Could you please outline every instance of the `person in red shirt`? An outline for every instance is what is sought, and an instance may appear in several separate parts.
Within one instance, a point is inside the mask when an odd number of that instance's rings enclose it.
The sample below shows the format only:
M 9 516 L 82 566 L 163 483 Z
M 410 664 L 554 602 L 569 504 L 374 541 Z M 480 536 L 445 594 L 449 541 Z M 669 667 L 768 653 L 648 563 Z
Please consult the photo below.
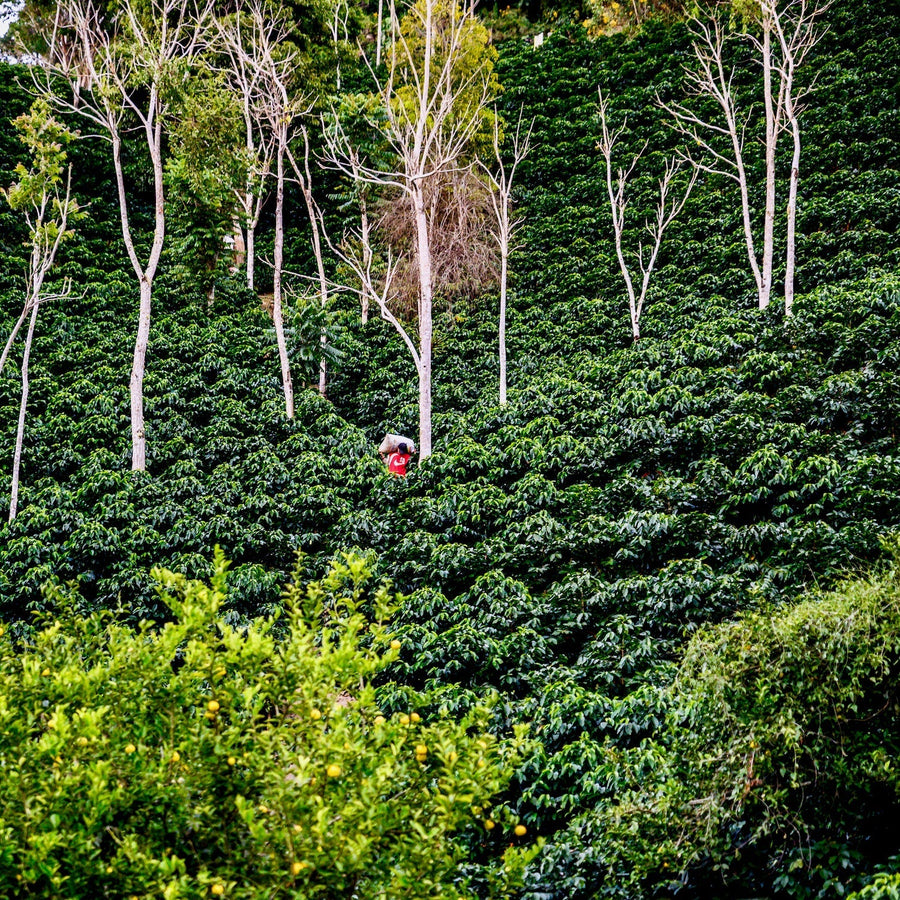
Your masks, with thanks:
M 400 443 L 396 451 L 390 454 L 388 458 L 388 470 L 395 475 L 404 476 L 407 474 L 406 469 L 410 459 L 409 447 L 404 443 Z

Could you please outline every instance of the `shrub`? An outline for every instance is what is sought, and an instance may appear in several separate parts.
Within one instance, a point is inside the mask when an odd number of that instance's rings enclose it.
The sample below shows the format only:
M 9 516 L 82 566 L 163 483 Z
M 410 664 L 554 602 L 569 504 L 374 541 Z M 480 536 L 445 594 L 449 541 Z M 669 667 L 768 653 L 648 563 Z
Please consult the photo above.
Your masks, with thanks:
M 900 560 L 884 576 L 848 581 L 833 592 L 774 610 L 767 609 L 701 630 L 691 639 L 672 686 L 665 691 L 667 726 L 633 750 L 609 750 L 597 778 L 613 796 L 581 823 L 580 836 L 603 835 L 602 845 L 592 848 L 593 863 L 607 875 L 602 896 L 652 896 L 661 884 L 699 889 L 754 884 L 756 893 L 795 896 L 838 896 L 854 885 L 865 857 L 876 864 L 898 849 L 894 821 L 900 807 L 897 670 L 900 663 Z
M 173 621 L 131 629 L 115 622 L 109 613 L 85 613 L 76 594 L 60 587 L 48 589 L 57 610 L 18 647 L 8 632 L 0 638 L 0 895 L 38 897 L 377 897 L 456 898 L 467 894 L 460 870 L 466 843 L 448 837 L 460 829 L 475 843 L 486 839 L 491 796 L 507 786 L 524 740 L 520 733 L 504 741 L 484 731 L 491 710 L 482 703 L 457 722 L 442 712 L 420 717 L 429 698 L 409 693 L 409 709 L 382 717 L 370 679 L 398 656 L 399 644 L 385 625 L 393 604 L 385 586 L 373 587 L 367 560 L 350 554 L 334 562 L 322 581 L 287 587 L 281 614 L 234 628 L 219 614 L 227 595 L 225 558 L 217 550 L 210 585 L 159 569 L 153 573 Z M 497 897 L 508 894 L 530 851 L 511 848 L 493 879 Z M 498 834 L 517 822 L 498 816 Z

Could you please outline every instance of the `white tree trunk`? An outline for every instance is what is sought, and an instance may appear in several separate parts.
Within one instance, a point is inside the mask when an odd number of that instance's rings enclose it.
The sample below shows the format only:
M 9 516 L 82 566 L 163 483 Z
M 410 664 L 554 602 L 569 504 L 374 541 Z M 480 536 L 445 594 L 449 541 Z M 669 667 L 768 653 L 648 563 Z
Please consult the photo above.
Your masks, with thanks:
M 762 23 L 763 33 L 762 45 L 764 85 L 765 131 L 765 198 L 761 288 L 759 294 L 759 309 L 765 309 L 770 301 L 772 278 L 774 243 L 774 230 L 776 199 L 775 170 L 778 127 L 773 99 L 772 24 L 769 16 L 765 16 Z
M 27 402 L 29 390 L 29 368 L 30 354 L 39 306 L 37 298 L 33 299 L 30 320 L 26 338 L 21 371 L 22 385 L 21 397 L 12 473 L 11 494 L 9 516 L 9 522 L 13 521 L 17 515 L 18 496 Z
M 143 399 L 143 382 L 146 365 L 146 358 L 149 339 L 151 317 L 152 283 L 146 278 L 142 278 L 140 284 L 140 299 L 138 329 L 133 354 L 133 362 L 130 379 L 130 402 L 132 445 L 132 471 L 143 471 L 146 467 L 146 441 Z
M 247 249 L 246 264 L 247 281 L 248 287 L 251 291 L 255 289 L 255 230 L 252 226 L 248 226 L 247 230 L 246 245 Z
M 283 146 L 279 148 L 277 156 L 274 262 L 273 291 L 273 315 L 284 390 L 286 414 L 288 418 L 294 418 L 294 402 L 292 381 L 283 323 L 282 288 L 284 233 L 284 152 Z
M 309 137 L 305 126 L 303 130 L 304 148 L 304 168 L 302 172 L 295 158 L 288 147 L 288 156 L 303 195 L 311 228 L 311 240 L 316 262 L 323 322 L 320 338 L 320 350 L 322 355 L 320 360 L 318 389 L 321 396 L 325 397 L 327 392 L 327 365 L 325 355 L 327 344 L 327 336 L 324 319 L 327 311 L 328 297 L 328 281 L 326 277 L 317 210 L 312 191 L 312 177 L 309 162 Z
M 432 310 L 433 303 L 432 290 L 432 269 L 427 214 L 425 207 L 422 181 L 416 181 L 413 195 L 420 290 L 418 315 L 419 337 L 419 362 L 418 366 L 419 390 L 419 450 L 420 460 L 426 459 L 432 452 L 431 420 L 432 416 L 432 349 L 433 333 Z
M 506 334 L 507 285 L 508 277 L 508 251 L 506 243 L 501 246 L 501 263 L 500 302 L 498 336 L 499 364 L 499 401 L 502 406 L 507 404 L 507 367 Z
M 376 68 L 380 68 L 381 60 L 382 38 L 383 32 L 382 28 L 383 12 L 383 0 L 378 0 L 376 31 L 376 47 L 375 64 Z
M 789 196 L 787 212 L 786 235 L 785 305 L 785 313 L 788 317 L 792 316 L 792 311 L 794 295 L 794 282 L 796 259 L 796 214 L 801 148 L 801 140 L 799 122 L 795 115 L 791 115 L 791 126 L 793 138 L 793 152 L 789 186 Z
M 369 238 L 370 232 L 370 227 L 365 196 L 361 193 L 360 200 L 361 232 L 363 240 L 363 264 L 365 271 L 370 271 L 372 263 L 372 251 Z M 369 316 L 369 294 L 364 291 L 361 295 L 361 319 L 363 325 L 367 324 Z

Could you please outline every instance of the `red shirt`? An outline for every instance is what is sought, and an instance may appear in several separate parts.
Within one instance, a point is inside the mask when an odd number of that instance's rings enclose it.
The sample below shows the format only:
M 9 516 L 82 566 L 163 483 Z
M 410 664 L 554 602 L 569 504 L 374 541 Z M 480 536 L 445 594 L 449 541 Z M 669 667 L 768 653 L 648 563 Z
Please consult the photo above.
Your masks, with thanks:
M 405 454 L 398 451 L 391 454 L 388 461 L 388 468 L 390 472 L 402 476 L 406 476 L 406 467 L 410 459 L 410 454 Z

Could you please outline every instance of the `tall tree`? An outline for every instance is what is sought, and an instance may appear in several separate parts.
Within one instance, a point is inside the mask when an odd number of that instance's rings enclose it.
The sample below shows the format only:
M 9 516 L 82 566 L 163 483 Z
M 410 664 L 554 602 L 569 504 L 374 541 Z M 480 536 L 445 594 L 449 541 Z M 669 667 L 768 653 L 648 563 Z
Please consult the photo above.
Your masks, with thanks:
M 598 144 L 605 161 L 607 191 L 612 219 L 616 255 L 628 294 L 632 336 L 635 342 L 640 339 L 640 320 L 652 275 L 665 231 L 682 210 L 698 177 L 698 171 L 695 166 L 681 197 L 673 200 L 670 195 L 674 180 L 681 168 L 683 160 L 667 159 L 664 172 L 659 182 L 659 198 L 654 221 L 645 221 L 645 229 L 652 240 L 648 249 L 640 242 L 634 256 L 641 271 L 640 291 L 636 291 L 630 268 L 625 257 L 624 240 L 628 183 L 634 168 L 646 148 L 646 144 L 635 156 L 627 169 L 619 167 L 613 178 L 613 149 L 627 126 L 627 120 L 616 130 L 610 130 L 608 118 L 608 100 L 603 94 L 602 89 L 598 89 L 601 132 Z
M 275 138 L 268 126 L 269 119 L 259 99 L 264 69 L 262 61 L 267 47 L 276 46 L 286 39 L 288 32 L 287 25 L 282 18 L 269 16 L 257 5 L 246 11 L 240 9 L 232 17 L 217 19 L 217 28 L 224 55 L 220 70 L 225 85 L 240 107 L 243 125 L 245 169 L 241 183 L 233 186 L 240 208 L 239 225 L 245 249 L 247 285 L 252 290 L 255 286 L 255 236 L 265 199 L 275 156 Z
M 331 70 L 328 65 L 303 52 L 291 39 L 291 23 L 285 16 L 274 13 L 262 0 L 251 0 L 242 12 L 220 22 L 219 31 L 226 51 L 227 65 L 223 70 L 228 83 L 239 98 L 243 110 L 247 140 L 247 156 L 251 163 L 242 202 L 248 241 L 248 272 L 252 273 L 253 233 L 260 214 L 266 177 L 275 181 L 275 235 L 273 267 L 273 316 L 279 348 L 288 415 L 293 416 L 293 388 L 283 321 L 284 229 L 285 184 L 289 180 L 295 181 L 301 189 L 311 228 L 311 240 L 316 263 L 323 312 L 328 298 L 318 219 L 312 195 L 309 133 L 302 120 L 311 112 Z M 326 391 L 326 334 L 323 327 L 320 343 L 322 349 L 319 373 L 319 390 L 324 395 Z
M 492 143 L 494 159 L 490 165 L 478 160 L 491 185 L 491 202 L 496 224 L 494 235 L 499 250 L 501 263 L 500 278 L 500 294 L 498 334 L 499 376 L 499 403 L 504 406 L 507 402 L 507 363 L 506 330 L 508 263 L 513 235 L 520 222 L 512 218 L 512 193 L 517 168 L 530 151 L 530 143 L 534 120 L 523 132 L 521 113 L 511 140 L 511 158 L 509 162 L 505 160 L 501 145 L 500 118 L 495 118 Z
M 802 144 L 801 139 L 800 118 L 803 98 L 811 89 L 798 87 L 796 76 L 797 70 L 802 67 L 809 53 L 824 35 L 825 31 L 819 24 L 819 20 L 828 10 L 830 3 L 819 0 L 792 0 L 779 12 L 776 0 L 761 0 L 761 10 L 771 18 L 780 51 L 779 71 L 786 123 L 792 137 L 792 155 L 789 179 L 786 230 L 785 290 L 785 313 L 792 316 L 796 262 L 796 213 Z
M 778 138 L 786 127 L 792 130 L 794 149 L 789 185 L 785 295 L 785 314 L 792 314 L 797 183 L 799 178 L 800 143 L 798 91 L 795 79 L 796 70 L 823 33 L 814 26 L 829 4 L 820 0 L 716 0 L 698 7 L 689 20 L 696 66 L 685 68 L 689 93 L 700 98 L 712 98 L 719 107 L 721 119 L 708 118 L 685 104 L 665 105 L 683 134 L 706 152 L 705 160 L 691 160 L 704 171 L 725 175 L 738 183 L 747 255 L 756 285 L 759 308 L 764 310 L 770 303 L 773 275 L 776 208 Z M 741 99 L 735 86 L 735 70 L 727 61 L 729 43 L 735 39 L 749 42 L 762 71 L 764 201 L 761 252 L 755 238 L 747 148 L 747 127 L 754 114 L 753 104 Z M 730 28 L 736 20 L 745 23 L 739 32 Z
M 244 105 L 249 137 L 252 131 L 260 136 L 260 145 L 270 148 L 272 173 L 275 183 L 275 229 L 273 253 L 273 296 L 272 313 L 281 368 L 286 414 L 291 419 L 294 414 L 294 390 L 284 325 L 283 304 L 285 187 L 291 159 L 290 145 L 298 129 L 301 116 L 309 112 L 312 99 L 300 86 L 302 71 L 297 48 L 286 42 L 290 25 L 283 17 L 273 14 L 261 0 L 253 0 L 248 4 L 246 18 L 240 14 L 220 26 L 220 34 L 230 59 L 229 76 L 239 89 L 246 91 Z
M 27 224 L 30 246 L 29 262 L 26 275 L 26 296 L 22 312 L 0 356 L 1 373 L 13 343 L 25 319 L 29 319 L 21 367 L 22 388 L 11 481 L 9 522 L 16 517 L 27 403 L 29 392 L 29 362 L 39 308 L 42 303 L 66 295 L 68 288 L 60 294 L 49 295 L 43 294 L 45 280 L 53 265 L 60 244 L 74 233 L 67 226 L 80 215 L 77 202 L 71 197 L 71 170 L 66 168 L 67 154 L 65 148 L 77 135 L 54 119 L 47 101 L 39 98 L 28 112 L 15 121 L 21 139 L 31 152 L 32 162 L 28 170 L 20 163 L 15 170 L 20 179 L 4 193 L 11 208 L 22 212 Z
M 327 392 L 327 349 L 328 339 L 326 325 L 329 291 L 325 269 L 320 224 L 312 189 L 312 174 L 310 164 L 310 136 L 306 126 L 301 126 L 303 157 L 302 168 L 296 156 L 289 147 L 286 152 L 294 174 L 295 181 L 301 188 L 311 228 L 311 239 L 314 256 L 316 261 L 322 321 L 319 341 L 320 349 L 318 392 L 324 397 Z
M 414 238 L 413 251 L 418 280 L 417 315 L 418 340 L 414 342 L 389 304 L 396 299 L 393 282 L 398 272 L 398 259 L 390 249 L 380 267 L 373 262 L 373 245 L 363 230 L 355 232 L 353 243 L 345 242 L 342 256 L 359 278 L 360 291 L 376 302 L 383 317 L 395 327 L 410 350 L 418 375 L 420 459 L 432 453 L 432 363 L 434 280 L 431 221 L 435 207 L 427 202 L 436 182 L 457 170 L 471 167 L 475 139 L 491 120 L 489 102 L 497 88 L 486 30 L 477 21 L 470 6 L 464 9 L 446 0 L 417 0 L 400 19 L 392 12 L 392 40 L 387 52 L 387 73 L 382 77 L 370 63 L 380 113 L 369 121 L 386 143 L 391 164 L 384 167 L 360 153 L 339 119 L 326 132 L 327 162 L 356 182 L 370 184 L 403 197 Z
M 199 7 L 180 0 L 124 0 L 108 21 L 95 0 L 59 0 L 55 38 L 48 51 L 47 78 L 42 87 L 58 108 L 78 113 L 94 123 L 111 146 L 124 243 L 140 289 L 138 321 L 130 380 L 132 470 L 146 469 L 146 441 L 143 399 L 143 385 L 150 329 L 153 283 L 162 251 L 165 234 L 164 126 L 168 112 L 167 99 L 168 80 L 187 71 L 201 41 L 211 8 L 211 0 Z M 130 202 L 123 165 L 123 135 L 130 122 L 137 120 L 150 159 L 154 197 L 154 225 L 149 251 L 141 259 L 130 214 Z M 52 74 L 62 74 L 84 88 L 72 97 L 53 90 Z

